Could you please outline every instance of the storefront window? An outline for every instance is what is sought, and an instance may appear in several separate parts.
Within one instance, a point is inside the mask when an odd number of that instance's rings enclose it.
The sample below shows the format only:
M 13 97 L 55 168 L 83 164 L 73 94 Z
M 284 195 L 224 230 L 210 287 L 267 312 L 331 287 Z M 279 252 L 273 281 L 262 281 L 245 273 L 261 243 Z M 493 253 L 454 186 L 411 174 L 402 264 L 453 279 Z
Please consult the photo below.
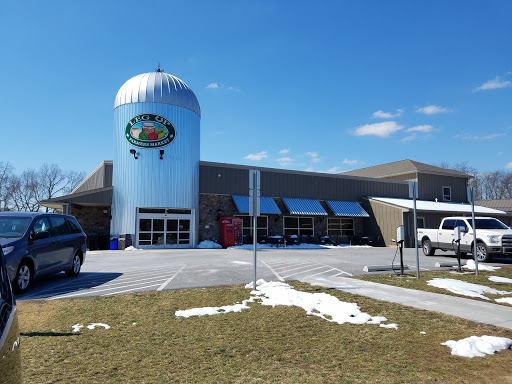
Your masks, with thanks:
M 298 236 L 313 236 L 314 232 L 313 227 L 313 217 L 289 217 L 284 216 L 284 232 L 285 236 L 297 235 Z
M 328 218 L 328 236 L 354 236 L 354 220 L 351 218 Z
M 268 216 L 257 216 L 257 232 L 258 236 L 268 236 Z M 253 220 L 251 216 L 244 215 L 234 216 L 243 219 L 243 236 L 250 236 L 254 233 L 252 232 L 253 224 Z

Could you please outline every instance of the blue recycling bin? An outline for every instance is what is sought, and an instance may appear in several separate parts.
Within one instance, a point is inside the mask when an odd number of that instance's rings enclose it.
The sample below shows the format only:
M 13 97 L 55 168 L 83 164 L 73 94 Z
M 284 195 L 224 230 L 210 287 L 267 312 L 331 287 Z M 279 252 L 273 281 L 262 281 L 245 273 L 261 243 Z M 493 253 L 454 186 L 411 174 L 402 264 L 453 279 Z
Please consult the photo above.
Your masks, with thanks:
M 118 248 L 118 237 L 111 237 L 110 240 L 110 250 L 117 250 Z

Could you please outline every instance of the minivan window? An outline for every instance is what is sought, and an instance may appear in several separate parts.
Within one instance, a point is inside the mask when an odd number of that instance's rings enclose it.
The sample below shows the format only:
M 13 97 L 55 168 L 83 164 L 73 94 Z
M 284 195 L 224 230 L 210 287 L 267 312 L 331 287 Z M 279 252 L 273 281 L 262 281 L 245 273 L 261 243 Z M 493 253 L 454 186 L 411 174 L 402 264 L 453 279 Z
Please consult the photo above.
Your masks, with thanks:
M 64 218 L 62 217 L 58 217 L 50 216 L 50 221 L 52 225 L 51 234 L 51 236 L 61 236 L 66 235 L 71 233 L 67 224 Z
M 71 229 L 71 232 L 74 233 L 80 233 L 82 232 L 81 228 L 75 219 L 71 217 L 67 217 L 69 218 L 66 218 Z
M 34 234 L 37 234 L 38 232 L 45 231 L 50 231 L 50 225 L 46 217 L 41 217 L 37 219 L 34 224 L 33 229 Z
M 31 217 L 18 217 L 12 216 L 14 217 L 8 216 L 10 217 L 0 217 L 0 238 L 15 238 L 22 237 L 31 221 Z

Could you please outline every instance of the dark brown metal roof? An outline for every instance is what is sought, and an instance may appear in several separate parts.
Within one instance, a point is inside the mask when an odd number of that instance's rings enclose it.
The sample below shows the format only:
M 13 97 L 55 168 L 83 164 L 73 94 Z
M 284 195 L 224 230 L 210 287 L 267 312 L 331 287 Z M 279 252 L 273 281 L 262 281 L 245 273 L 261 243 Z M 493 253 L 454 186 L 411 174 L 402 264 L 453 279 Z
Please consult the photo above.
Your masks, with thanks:
M 466 178 L 471 178 L 472 176 L 456 170 L 443 168 L 415 161 L 407 159 L 403 160 L 355 170 L 341 173 L 341 175 L 345 175 L 365 177 L 382 178 L 412 173 L 423 173 L 445 175 Z
M 500 199 L 498 200 L 481 200 L 475 201 L 475 204 L 486 207 L 501 210 L 510 213 L 512 213 L 512 199 Z

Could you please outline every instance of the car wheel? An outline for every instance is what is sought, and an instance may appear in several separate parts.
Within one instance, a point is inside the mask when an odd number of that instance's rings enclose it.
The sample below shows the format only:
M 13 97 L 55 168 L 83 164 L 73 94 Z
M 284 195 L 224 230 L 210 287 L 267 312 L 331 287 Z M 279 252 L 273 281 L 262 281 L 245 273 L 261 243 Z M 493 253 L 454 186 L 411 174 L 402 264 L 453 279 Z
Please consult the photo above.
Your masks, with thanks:
M 425 256 L 430 256 L 434 255 L 435 251 L 435 249 L 433 248 L 430 240 L 426 239 L 427 240 L 424 240 L 422 244 L 423 252 Z
M 33 277 L 33 270 L 30 264 L 26 261 L 22 261 L 19 266 L 15 277 L 14 286 L 13 285 L 14 291 L 18 294 L 23 294 L 28 291 L 32 281 Z
M 68 277 L 73 277 L 77 276 L 80 272 L 81 268 L 81 258 L 78 252 L 74 255 L 71 268 L 65 272 Z
M 480 242 L 478 242 L 476 247 L 477 259 L 480 262 L 486 262 L 490 260 L 491 258 L 488 251 L 487 247 L 484 243 Z

